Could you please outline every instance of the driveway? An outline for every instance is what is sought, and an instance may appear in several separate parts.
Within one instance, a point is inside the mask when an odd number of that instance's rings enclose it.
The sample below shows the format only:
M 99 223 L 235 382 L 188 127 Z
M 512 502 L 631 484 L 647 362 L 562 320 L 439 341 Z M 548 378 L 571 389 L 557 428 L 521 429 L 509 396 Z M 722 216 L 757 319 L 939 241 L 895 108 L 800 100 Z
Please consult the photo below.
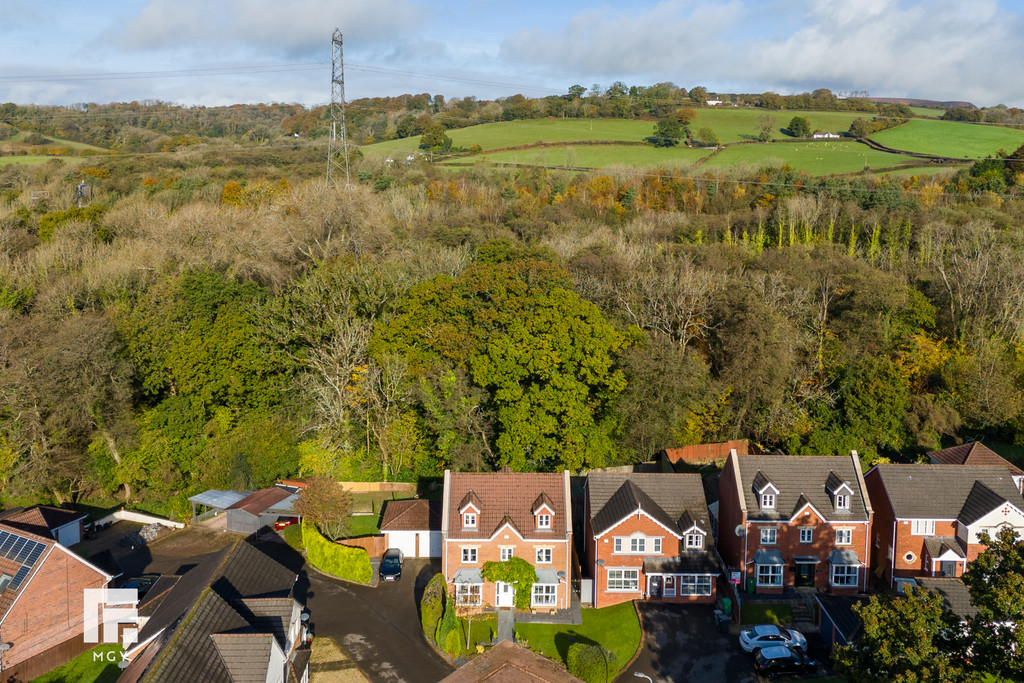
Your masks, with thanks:
M 427 582 L 440 568 L 440 563 L 422 559 L 406 559 L 401 580 L 397 582 L 379 582 L 377 587 L 356 585 L 327 577 L 301 564 L 302 558 L 281 541 L 257 543 L 260 549 L 300 574 L 296 593 L 301 602 L 304 598 L 310 613 L 310 623 L 315 636 L 329 636 L 341 647 L 367 678 L 376 683 L 434 683 L 450 674 L 454 670 L 430 648 L 423 635 L 418 610 L 419 599 Z
M 639 603 L 639 610 L 645 635 L 641 651 L 636 661 L 619 676 L 617 683 L 636 683 L 635 672 L 646 674 L 656 683 L 743 683 L 756 681 L 751 656 L 740 649 L 737 636 L 720 633 L 714 622 L 712 605 L 679 605 Z

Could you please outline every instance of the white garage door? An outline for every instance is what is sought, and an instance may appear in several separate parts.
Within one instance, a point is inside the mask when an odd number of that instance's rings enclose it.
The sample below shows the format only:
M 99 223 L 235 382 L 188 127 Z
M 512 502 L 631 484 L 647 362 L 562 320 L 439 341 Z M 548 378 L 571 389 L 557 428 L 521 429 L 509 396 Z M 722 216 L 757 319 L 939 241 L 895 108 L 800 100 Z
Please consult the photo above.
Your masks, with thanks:
M 416 557 L 416 531 L 392 531 L 387 533 L 388 545 L 391 548 L 397 548 L 401 550 L 406 557 Z

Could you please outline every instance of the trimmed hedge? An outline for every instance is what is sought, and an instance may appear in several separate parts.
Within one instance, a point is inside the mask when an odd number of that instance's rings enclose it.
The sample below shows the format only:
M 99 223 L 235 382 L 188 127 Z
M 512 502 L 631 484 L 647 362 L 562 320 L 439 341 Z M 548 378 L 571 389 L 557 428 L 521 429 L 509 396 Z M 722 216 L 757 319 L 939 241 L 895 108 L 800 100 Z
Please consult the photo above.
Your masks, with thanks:
M 443 648 L 447 647 L 449 634 L 453 632 L 461 632 L 460 624 L 456 612 L 454 596 L 449 596 L 446 608 L 443 616 L 438 627 L 438 631 L 436 639 L 437 644 Z
M 439 622 L 443 614 L 445 603 L 445 595 L 446 583 L 443 574 L 437 574 L 427 583 L 421 601 L 421 623 L 424 634 L 428 641 L 435 641 Z
M 574 643 L 569 647 L 566 657 L 567 668 L 569 673 L 589 683 L 608 683 L 618 671 L 616 654 L 598 645 L 579 643 Z
M 372 568 L 367 551 L 363 548 L 351 547 L 333 543 L 327 539 L 312 525 L 303 521 L 302 526 L 302 534 L 307 560 L 312 566 L 328 574 L 344 579 L 361 583 L 370 583 L 373 575 Z

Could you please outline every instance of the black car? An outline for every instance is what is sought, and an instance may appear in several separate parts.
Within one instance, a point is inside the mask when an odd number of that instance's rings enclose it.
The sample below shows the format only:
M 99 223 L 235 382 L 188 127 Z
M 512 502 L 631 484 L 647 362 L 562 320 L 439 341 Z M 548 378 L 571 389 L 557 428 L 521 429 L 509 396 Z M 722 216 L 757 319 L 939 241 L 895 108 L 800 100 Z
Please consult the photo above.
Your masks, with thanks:
M 390 548 L 384 553 L 380 567 L 379 574 L 382 581 L 398 581 L 401 577 L 404 556 L 401 550 L 397 548 Z
M 815 672 L 817 667 L 815 662 L 805 653 L 799 649 L 782 646 L 771 646 L 759 650 L 754 657 L 755 668 L 758 674 L 767 678 L 772 679 L 779 675 L 790 674 L 810 674 Z

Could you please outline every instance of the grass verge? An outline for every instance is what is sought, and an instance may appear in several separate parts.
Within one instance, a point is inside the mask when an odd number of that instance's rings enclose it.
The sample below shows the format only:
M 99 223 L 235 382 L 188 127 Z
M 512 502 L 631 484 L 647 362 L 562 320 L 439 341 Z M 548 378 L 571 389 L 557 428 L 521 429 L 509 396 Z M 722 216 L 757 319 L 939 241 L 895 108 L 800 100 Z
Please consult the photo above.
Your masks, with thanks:
M 747 602 L 742 605 L 741 618 L 741 624 L 775 624 L 792 623 L 793 615 L 790 605 L 786 603 L 771 603 Z
M 123 671 L 115 663 L 120 659 L 121 646 L 116 644 L 101 645 L 80 655 L 63 665 L 42 676 L 33 679 L 30 683 L 114 683 Z M 101 653 L 102 658 L 97 660 L 93 657 L 95 653 Z

